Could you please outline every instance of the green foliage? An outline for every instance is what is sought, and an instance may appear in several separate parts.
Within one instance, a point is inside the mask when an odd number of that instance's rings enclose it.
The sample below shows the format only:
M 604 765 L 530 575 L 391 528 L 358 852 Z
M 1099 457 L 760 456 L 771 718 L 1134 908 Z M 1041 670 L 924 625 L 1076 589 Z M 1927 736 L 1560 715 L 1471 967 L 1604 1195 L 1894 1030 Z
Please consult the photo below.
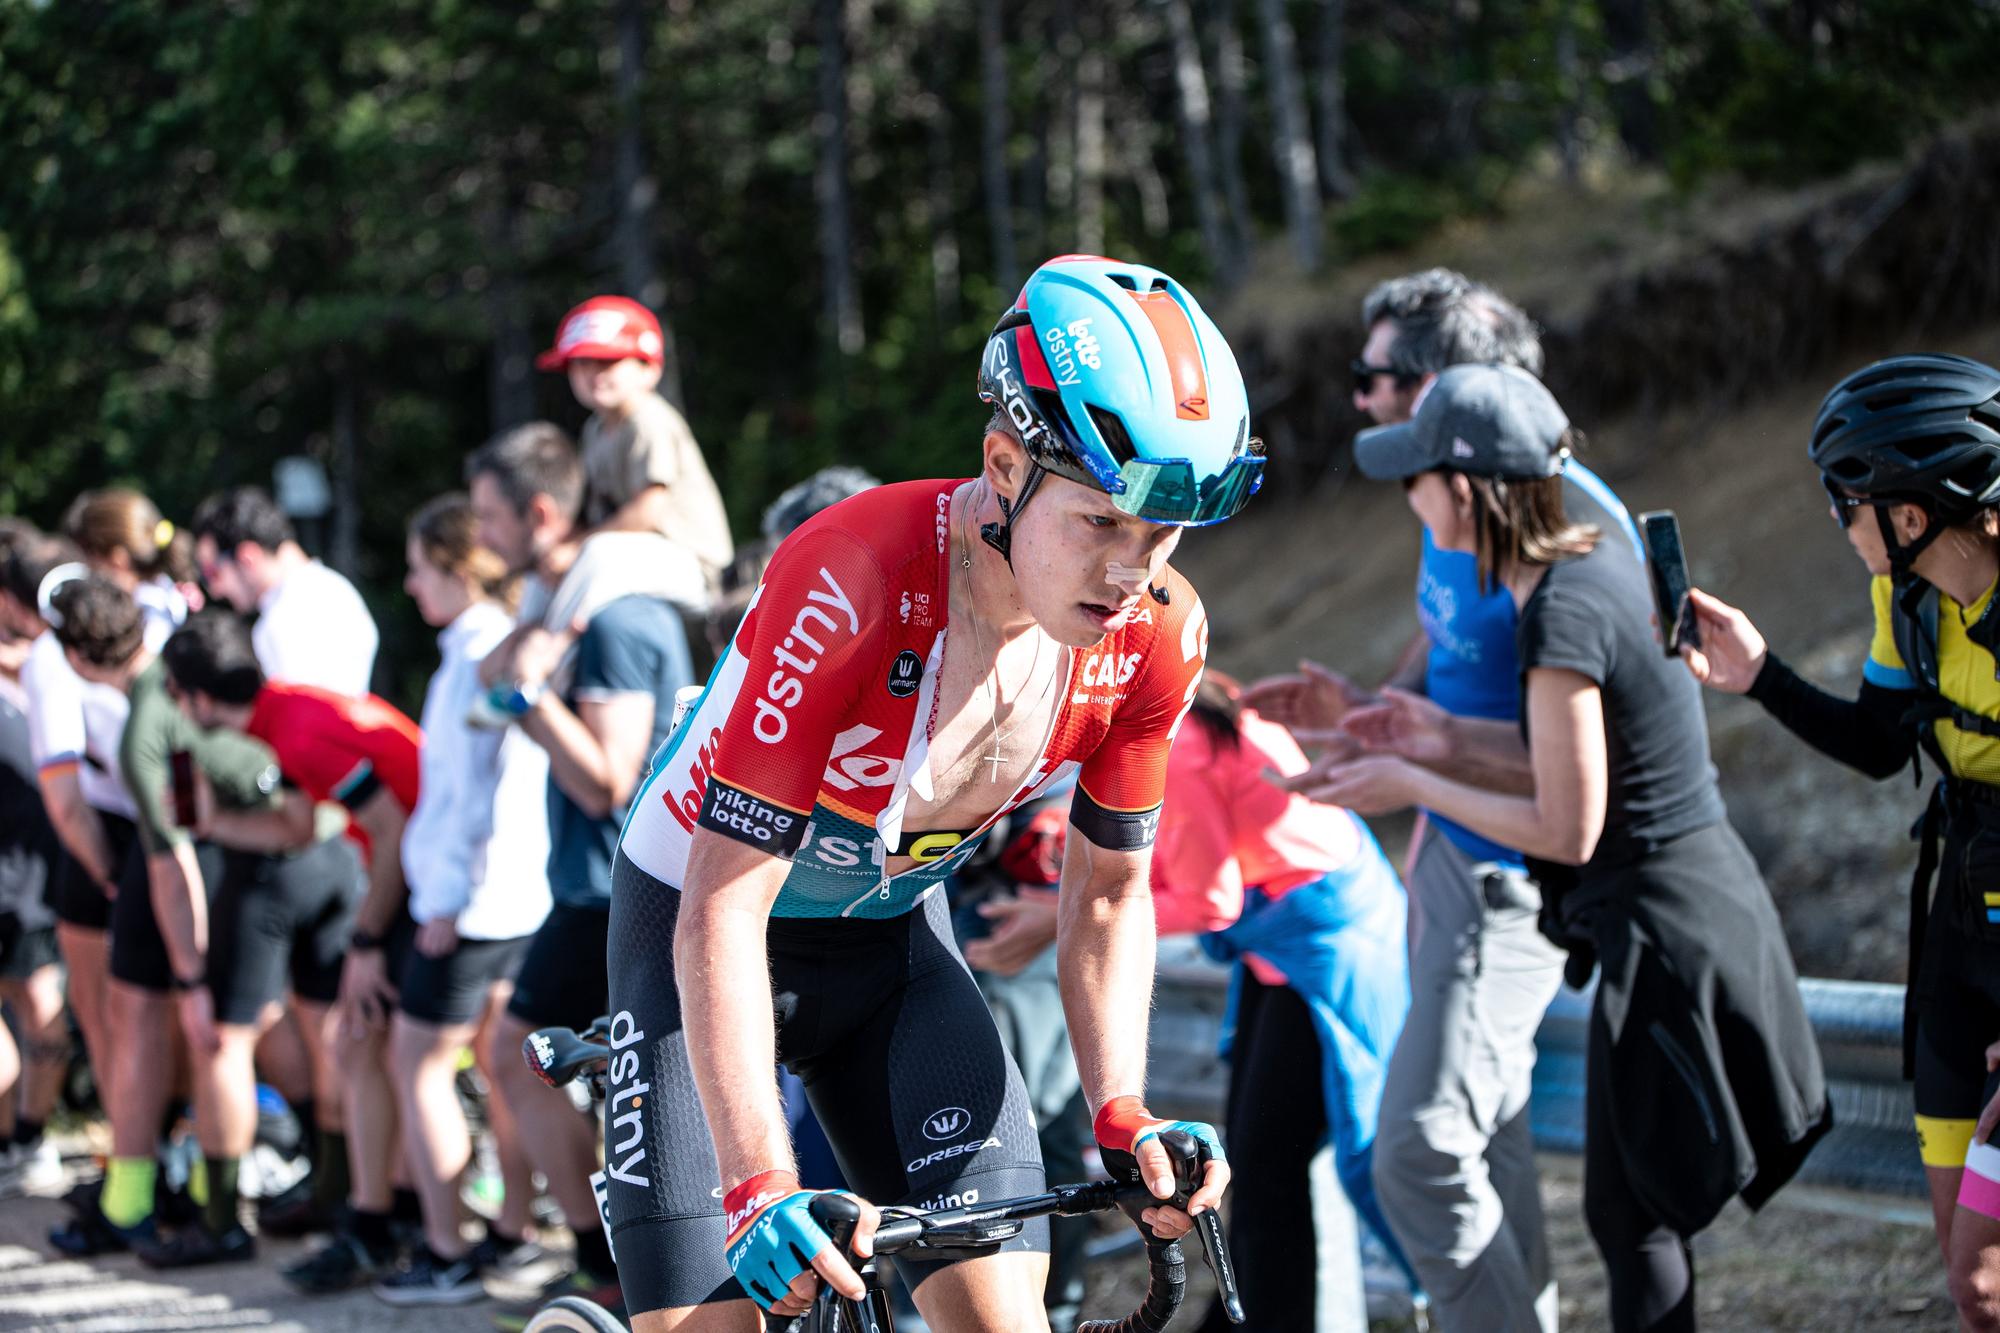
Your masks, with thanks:
M 117 479 L 142 485 L 176 516 L 223 483 L 268 480 L 274 459 L 303 451 L 338 467 L 336 405 L 350 403 L 359 436 L 359 572 L 409 682 L 420 679 L 429 644 L 398 593 L 404 515 L 457 482 L 464 452 L 505 424 L 507 357 L 545 341 L 564 308 L 622 282 L 615 248 L 617 0 L 366 0 L 177 6 L 93 0 L 0 0 L 0 410 L 0 509 L 52 521 L 77 488 Z M 647 0 L 637 124 L 658 197 L 649 241 L 679 353 L 686 408 L 743 534 L 775 492 L 821 464 L 848 460 L 890 479 L 965 471 L 985 414 L 971 388 L 980 339 L 1013 292 L 992 271 L 975 7 L 928 0 L 846 0 L 852 258 L 869 341 L 851 358 L 827 350 L 814 173 L 819 61 L 810 4 Z M 1403 247 L 1452 217 L 1493 206 L 1509 178 L 1562 141 L 1597 152 L 1625 133 L 1631 98 L 1658 116 L 1661 155 L 1684 182 L 1722 171 L 1784 181 L 1889 152 L 1981 97 L 2000 10 L 1959 0 L 1614 0 L 1652 15 L 1641 51 L 1611 50 L 1611 0 L 1348 0 L 1342 68 L 1356 194 L 1328 212 L 1337 254 Z M 1204 288 L 1231 265 L 1196 233 L 1192 174 L 1180 138 L 1174 72 L 1157 3 L 1021 0 L 1005 7 L 1010 223 L 1023 265 L 1080 244 L 1080 52 L 1104 55 L 1103 247 L 1156 261 Z M 1248 65 L 1240 162 L 1254 231 L 1281 225 L 1255 5 L 1232 7 Z M 534 410 L 575 428 L 582 416 L 558 377 L 541 376 L 528 391 Z M 1193 0 L 1212 104 L 1221 102 L 1215 0 Z M 1287 11 L 1308 64 L 1325 5 L 1293 0 Z

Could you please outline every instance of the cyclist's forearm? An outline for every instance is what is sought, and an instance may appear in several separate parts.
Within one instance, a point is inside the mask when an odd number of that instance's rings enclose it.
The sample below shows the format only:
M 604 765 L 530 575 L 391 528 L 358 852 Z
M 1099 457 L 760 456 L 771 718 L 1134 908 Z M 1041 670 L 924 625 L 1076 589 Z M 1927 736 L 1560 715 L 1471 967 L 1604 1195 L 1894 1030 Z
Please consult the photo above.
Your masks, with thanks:
M 766 953 L 766 917 L 716 899 L 719 894 L 684 894 L 676 928 L 674 964 L 691 1067 L 714 1144 L 722 1183 L 729 1188 L 767 1170 L 796 1170 L 773 1072 L 776 1061 L 774 1019 Z
M 1060 987 L 1082 1088 L 1092 1113 L 1113 1096 L 1143 1094 L 1156 939 L 1146 854 L 1106 852 L 1072 831 L 1065 853 L 1065 870 L 1059 903 L 1058 956 Z

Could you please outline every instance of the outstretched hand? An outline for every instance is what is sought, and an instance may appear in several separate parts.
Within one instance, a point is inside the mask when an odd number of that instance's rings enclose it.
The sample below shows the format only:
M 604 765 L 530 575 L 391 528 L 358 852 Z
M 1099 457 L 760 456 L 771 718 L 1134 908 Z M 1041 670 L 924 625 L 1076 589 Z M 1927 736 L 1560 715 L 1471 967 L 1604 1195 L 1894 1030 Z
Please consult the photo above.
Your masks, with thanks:
M 1700 630 L 1700 647 L 1684 644 L 1680 651 L 1696 681 L 1715 689 L 1732 694 L 1745 694 L 1754 683 L 1768 656 L 1767 642 L 1744 612 L 1698 589 L 1689 590 L 1689 604 Z
M 1244 687 L 1241 698 L 1242 705 L 1256 710 L 1264 718 L 1297 731 L 1322 732 L 1338 728 L 1349 710 L 1376 702 L 1378 696 L 1359 687 L 1343 675 L 1310 660 L 1301 660 L 1298 673 L 1269 676 Z
M 1415 804 L 1413 781 L 1418 770 L 1405 759 L 1390 755 L 1373 755 L 1338 763 L 1320 762 L 1282 784 L 1287 788 L 1317 802 L 1341 806 L 1363 816 L 1383 815 Z
M 1395 755 L 1421 763 L 1437 763 L 1449 757 L 1449 712 L 1429 699 L 1394 687 L 1384 687 L 1377 703 L 1351 709 L 1342 723 L 1343 730 L 1353 736 L 1368 752 Z

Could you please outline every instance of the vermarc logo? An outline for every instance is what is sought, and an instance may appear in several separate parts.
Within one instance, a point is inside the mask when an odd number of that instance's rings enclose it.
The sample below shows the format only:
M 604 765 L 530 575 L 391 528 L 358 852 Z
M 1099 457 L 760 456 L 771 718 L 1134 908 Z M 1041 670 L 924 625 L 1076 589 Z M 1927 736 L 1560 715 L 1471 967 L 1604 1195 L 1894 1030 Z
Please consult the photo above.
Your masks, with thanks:
M 971 1124 L 971 1116 L 967 1110 L 957 1107 L 948 1107 L 932 1113 L 923 1123 L 923 1132 L 925 1137 L 935 1142 L 945 1142 L 959 1137 Z

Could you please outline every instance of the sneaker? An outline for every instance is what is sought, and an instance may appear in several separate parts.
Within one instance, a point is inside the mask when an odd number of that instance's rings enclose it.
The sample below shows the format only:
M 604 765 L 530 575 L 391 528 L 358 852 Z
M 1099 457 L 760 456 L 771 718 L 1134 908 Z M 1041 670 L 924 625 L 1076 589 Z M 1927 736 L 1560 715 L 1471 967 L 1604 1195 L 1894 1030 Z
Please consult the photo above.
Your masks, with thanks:
M 336 1231 L 325 1245 L 300 1262 L 281 1270 L 281 1276 L 299 1290 L 308 1294 L 329 1294 L 347 1290 L 385 1273 L 393 1265 L 394 1253 L 376 1253 L 362 1240 L 346 1231 Z
M 512 1275 L 548 1260 L 552 1256 L 537 1241 L 526 1239 L 504 1239 L 489 1228 L 488 1233 L 472 1248 L 482 1270 L 504 1275 Z
M 124 1252 L 145 1245 L 158 1244 L 158 1235 L 155 1220 L 150 1214 L 132 1227 L 119 1227 L 108 1221 L 93 1202 L 88 1208 L 80 1208 L 68 1222 L 50 1230 L 48 1237 L 50 1245 L 63 1254 L 73 1258 L 85 1258 Z
M 5 1192 L 50 1195 L 63 1188 L 67 1175 L 60 1155 L 53 1141 L 44 1137 L 31 1146 L 15 1145 Z
M 338 1218 L 316 1201 L 313 1178 L 309 1174 L 281 1193 L 259 1202 L 257 1213 L 259 1234 L 269 1237 L 295 1238 L 334 1230 Z
M 482 1299 L 486 1294 L 480 1279 L 479 1251 L 475 1249 L 455 1260 L 446 1260 L 436 1255 L 427 1244 L 420 1244 L 413 1251 L 408 1261 L 373 1286 L 374 1294 L 391 1305 L 458 1305 Z
M 562 1296 L 579 1296 L 598 1305 L 622 1321 L 628 1321 L 622 1292 L 616 1280 L 605 1281 L 580 1270 L 563 1275 L 549 1282 L 533 1300 L 512 1305 L 495 1314 L 493 1322 L 498 1333 L 521 1333 L 539 1310 L 550 1301 Z
M 133 1248 L 143 1264 L 156 1269 L 173 1269 L 252 1260 L 256 1257 L 257 1247 L 255 1238 L 239 1223 L 219 1235 L 198 1223 L 177 1229 L 170 1238 L 148 1244 L 135 1244 Z

